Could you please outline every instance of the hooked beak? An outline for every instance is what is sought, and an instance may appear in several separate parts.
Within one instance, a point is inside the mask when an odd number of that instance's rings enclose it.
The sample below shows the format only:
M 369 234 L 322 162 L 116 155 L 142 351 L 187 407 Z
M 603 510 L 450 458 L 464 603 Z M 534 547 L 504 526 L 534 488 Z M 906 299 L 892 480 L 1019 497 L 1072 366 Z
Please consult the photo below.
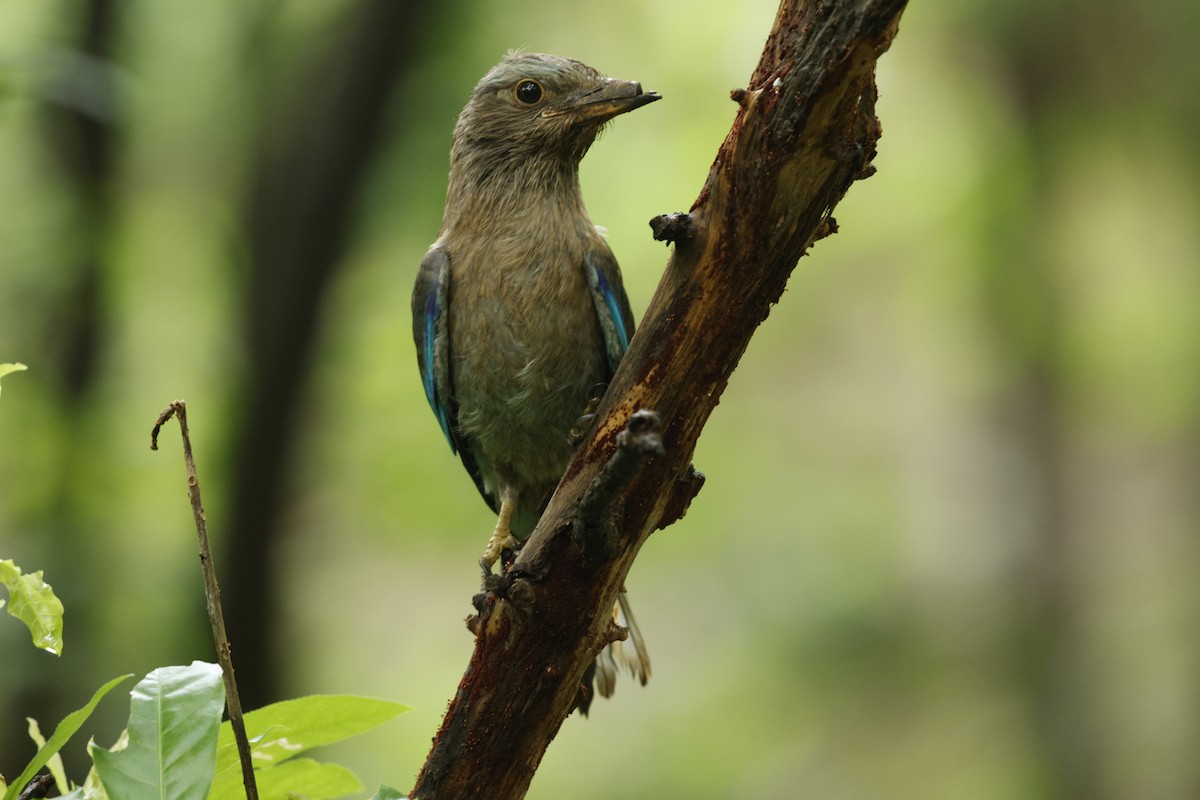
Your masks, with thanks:
M 607 79 L 596 88 L 578 97 L 559 113 L 565 113 L 573 117 L 575 122 L 604 122 L 614 117 L 661 99 L 661 95 L 653 92 L 643 92 L 640 82 Z

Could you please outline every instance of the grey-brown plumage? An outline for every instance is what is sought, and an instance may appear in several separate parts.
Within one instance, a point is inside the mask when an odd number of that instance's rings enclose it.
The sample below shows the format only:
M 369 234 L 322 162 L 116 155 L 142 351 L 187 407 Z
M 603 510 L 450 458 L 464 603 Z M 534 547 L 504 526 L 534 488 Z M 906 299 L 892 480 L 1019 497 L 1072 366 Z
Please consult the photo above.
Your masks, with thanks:
M 660 98 L 635 83 L 606 78 L 579 61 L 542 54 L 515 53 L 500 61 L 476 86 L 455 127 L 445 212 L 439 236 L 424 257 L 413 296 L 414 334 L 426 394 L 446 436 L 499 519 L 481 561 L 487 571 L 505 548 L 513 548 L 534 529 L 542 503 L 560 480 L 574 448 L 569 434 L 611 377 L 633 333 L 634 321 L 615 259 L 585 210 L 578 179 L 578 164 L 607 120 Z M 637 653 L 629 659 L 644 683 L 650 665 L 632 618 L 626 618 Z M 605 662 L 601 658 L 598 680 L 605 695 Z

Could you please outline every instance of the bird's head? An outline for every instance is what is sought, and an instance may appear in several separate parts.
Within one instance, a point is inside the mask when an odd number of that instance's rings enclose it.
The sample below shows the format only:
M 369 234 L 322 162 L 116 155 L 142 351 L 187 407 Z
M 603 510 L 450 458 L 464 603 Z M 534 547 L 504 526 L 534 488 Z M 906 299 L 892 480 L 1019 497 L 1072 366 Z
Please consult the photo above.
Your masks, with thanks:
M 453 148 L 460 154 L 485 155 L 491 160 L 523 160 L 533 157 L 579 161 L 586 152 L 606 122 L 618 115 L 660 99 L 659 94 L 643 92 L 640 83 L 607 78 L 581 62 L 552 55 L 529 53 L 511 53 L 485 75 L 476 86 L 456 125 Z

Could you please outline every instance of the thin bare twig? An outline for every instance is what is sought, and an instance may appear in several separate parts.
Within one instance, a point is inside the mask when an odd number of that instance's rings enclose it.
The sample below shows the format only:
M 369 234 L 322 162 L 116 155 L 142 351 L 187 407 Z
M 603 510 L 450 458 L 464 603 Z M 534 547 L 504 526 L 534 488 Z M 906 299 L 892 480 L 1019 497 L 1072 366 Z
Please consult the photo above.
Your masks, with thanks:
M 232 661 L 231 648 L 226 632 L 220 597 L 220 591 L 212 559 L 205 514 L 201 500 L 199 483 L 187 423 L 185 402 L 179 399 L 173 402 L 157 419 L 152 431 L 151 450 L 157 450 L 158 435 L 163 425 L 173 416 L 178 419 L 181 431 L 189 497 L 196 525 L 208 612 L 218 659 L 222 668 L 226 692 L 226 702 L 241 764 L 247 800 L 259 800 L 250 749 L 245 729 Z

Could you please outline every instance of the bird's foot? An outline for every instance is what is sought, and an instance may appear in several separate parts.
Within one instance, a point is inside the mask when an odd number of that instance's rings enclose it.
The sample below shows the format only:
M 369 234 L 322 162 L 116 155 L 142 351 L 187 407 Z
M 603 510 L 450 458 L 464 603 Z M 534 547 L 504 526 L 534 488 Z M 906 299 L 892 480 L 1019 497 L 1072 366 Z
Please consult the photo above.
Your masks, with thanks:
M 493 566 L 499 559 L 504 550 L 518 550 L 521 542 L 514 536 L 508 528 L 497 525 L 491 536 L 479 563 L 485 577 L 491 575 Z
M 592 396 L 589 400 L 587 405 L 568 434 L 568 439 L 572 447 L 577 447 L 582 441 L 584 437 L 595 421 L 596 417 L 596 412 L 602 399 L 606 384 L 601 384 L 593 388 Z

